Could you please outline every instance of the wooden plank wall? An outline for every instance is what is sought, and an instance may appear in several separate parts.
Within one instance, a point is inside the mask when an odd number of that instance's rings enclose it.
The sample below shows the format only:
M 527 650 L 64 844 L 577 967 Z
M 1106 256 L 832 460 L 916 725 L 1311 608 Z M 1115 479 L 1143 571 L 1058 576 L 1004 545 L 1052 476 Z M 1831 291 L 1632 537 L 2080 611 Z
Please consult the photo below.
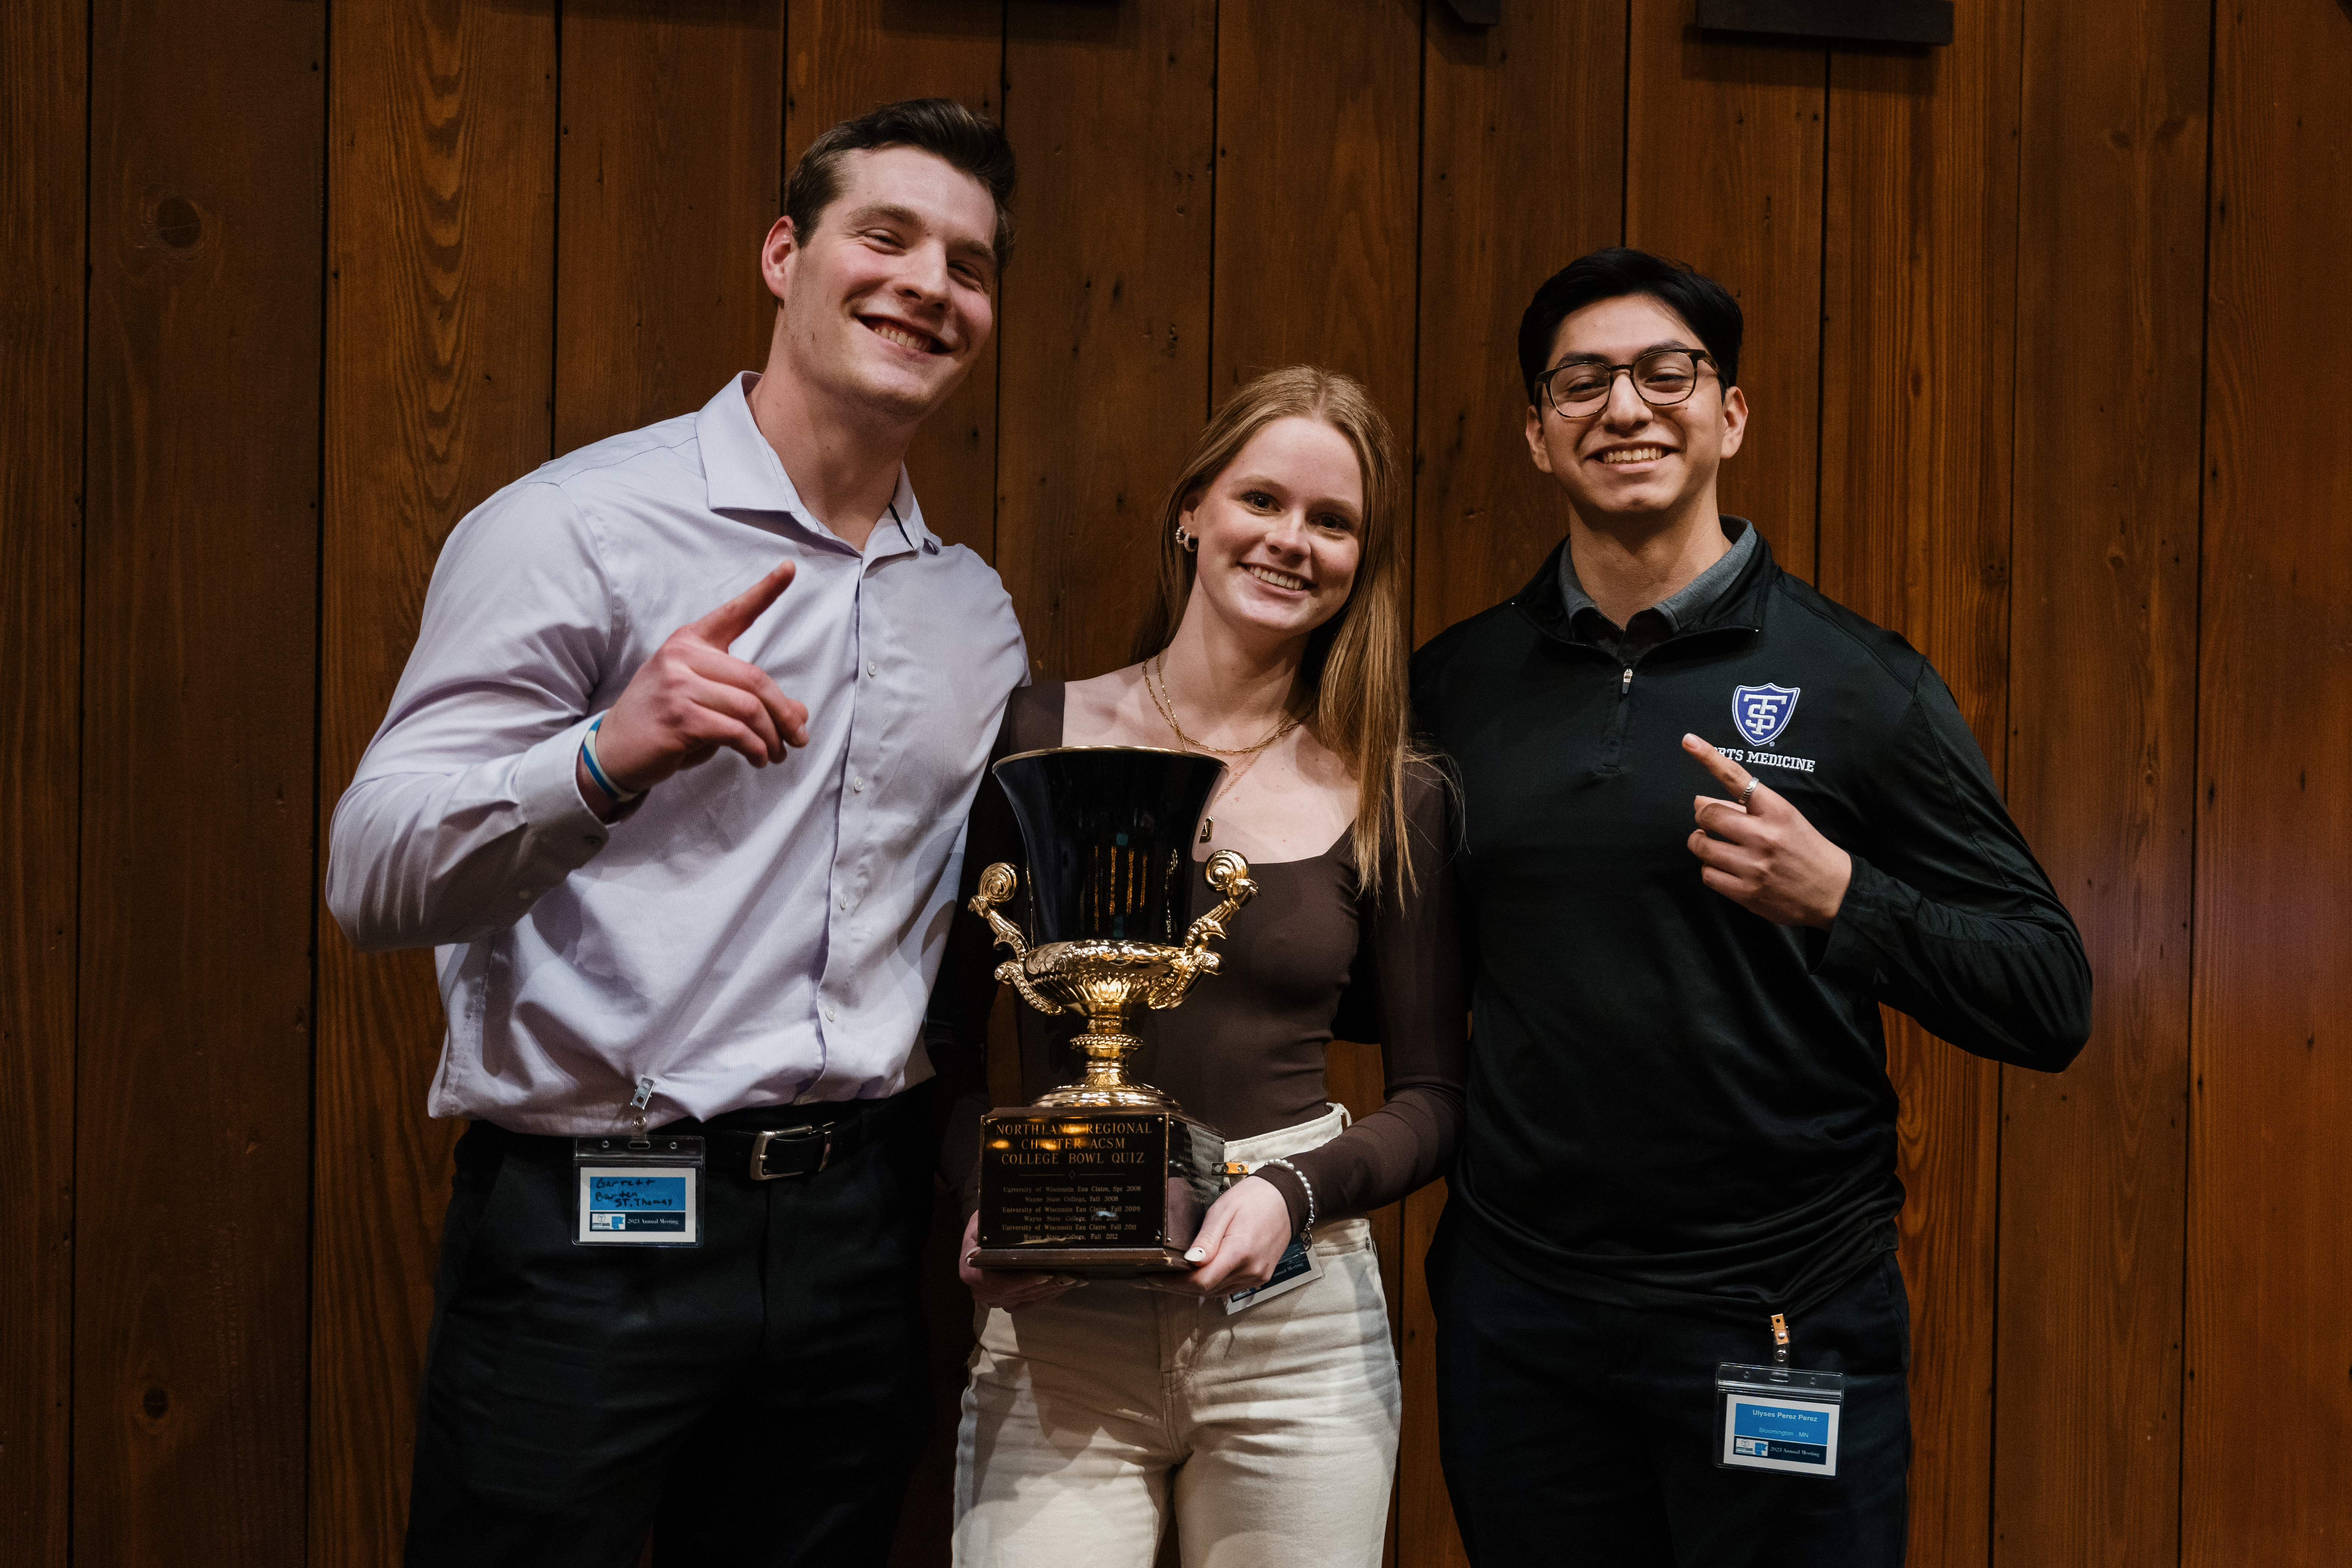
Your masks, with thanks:
M 1904 634 L 1935 662 L 2000 778 L 2006 746 L 2016 230 L 2018 0 L 1975 5 L 1951 47 L 1923 54 L 1833 51 L 1830 60 L 1822 353 L 1822 473 L 1817 584 L 1833 598 Z M 1902 1214 L 1902 1255 L 1914 1329 L 1912 1539 L 1915 1555 L 1928 1563 L 1977 1563 L 1986 1555 L 1991 1446 L 2000 1069 L 1934 1041 L 1914 1023 L 1888 1014 L 1889 1071 L 1904 1098 L 1898 1141 L 1906 1189 L 1921 1196 Z
M 2329 300 L 2337 279 L 2329 260 L 2352 203 L 2352 101 L 2304 85 L 2352 80 L 2352 10 L 2338 0 L 2223 0 L 2214 35 L 2202 484 L 2204 523 L 2198 616 L 2194 942 L 2190 1058 L 2186 1391 L 2181 1560 L 2200 1568 L 2250 1561 L 2312 1568 L 2352 1556 L 2352 1235 L 2343 1206 L 2352 1184 L 2352 1040 L 2344 1025 L 2352 1002 L 2352 907 L 2338 885 L 2352 858 L 2352 795 L 2336 786 L 2352 763 L 2352 576 L 2338 548 L 2352 450 L 2323 412 L 2352 393 L 2352 320 Z
M 259 0 L 227 0 L 201 13 L 152 0 L 100 0 L 90 13 L 82 724 L 73 1223 L 72 1551 L 87 1562 L 293 1563 L 303 1559 L 307 1477 L 310 1184 L 317 611 L 320 521 L 320 231 L 325 157 L 324 14 Z
M 2192 779 L 2195 736 L 2197 484 L 2203 243 L 2209 14 L 2205 0 L 2132 0 L 2094 11 L 2028 3 L 2021 41 L 2018 279 L 2008 780 L 2012 808 L 2082 928 L 2095 974 L 2095 1046 L 2063 1076 L 2003 1073 L 1992 1562 L 2000 1568 L 2174 1562 L 2179 1513 Z
M 1557 500 L 1524 458 L 1513 339 L 1527 295 L 1570 256 L 1621 240 L 1694 260 L 1743 300 L 1751 434 L 1725 486 L 1789 566 L 1928 650 L 1958 696 L 2088 942 L 2098 983 L 2095 1043 L 2060 1079 L 1992 1068 L 1899 1025 L 1906 1270 L 1915 1305 L 1915 1564 L 2334 1564 L 2352 1550 L 2351 1144 L 2344 866 L 2352 865 L 2352 583 L 2335 536 L 2352 460 L 2329 413 L 2352 388 L 2352 339 L 2328 285 L 2352 228 L 2352 10 L 2340 0 L 1979 0 L 1936 51 L 1698 35 L 1686 0 L 1505 0 L 1499 26 L 1465 26 L 1443 0 L 226 0 L 198 21 L 151 0 L 26 0 L 0 32 L 0 205 L 12 234 L 0 310 L 0 1087 L 14 1109 L 0 1228 L 0 1531 L 12 1563 L 394 1563 L 452 1129 L 421 1115 L 440 1024 L 427 955 L 357 956 L 315 905 L 328 820 L 405 658 L 439 542 L 482 497 L 553 454 L 698 404 L 764 354 L 771 313 L 753 260 L 792 160 L 826 124 L 885 98 L 940 91 L 1003 118 L 1023 158 L 1019 238 L 992 348 L 911 459 L 931 523 L 997 564 L 1047 679 L 1123 662 L 1168 476 L 1217 395 L 1259 368 L 1312 358 L 1365 377 L 1412 449 L 1416 634 L 1425 637 L 1517 588 L 1562 531 Z M 1409 1394 L 1390 1561 L 1461 1563 L 1434 1452 L 1431 1320 L 1418 1261 L 1445 1199 L 1441 1184 L 1378 1218 Z M 944 1563 L 950 1423 L 969 1332 L 942 1210 L 932 1294 L 941 1433 L 910 1496 L 897 1561 Z M 1377 1052 L 1336 1048 L 1332 1092 L 1363 1110 L 1380 1096 Z
M 0 1165 L 19 1201 L 0 1209 L 0 1532 L 28 1563 L 62 1563 L 68 1548 L 72 1435 L 73 1228 L 83 549 L 84 406 L 89 82 L 87 6 L 73 0 L 19 5 L 0 35 L 0 223 L 15 239 L 0 259 L 0 1093 L 15 1110 Z
M 329 82 L 330 197 L 327 223 L 325 518 L 321 611 L 319 837 L 389 700 L 416 628 L 436 552 L 459 518 L 488 492 L 551 456 L 559 45 L 554 5 L 407 5 L 401 0 L 344 0 L 334 10 Z M 451 1151 L 459 1128 L 421 1116 L 415 1089 L 436 1058 L 442 1020 L 429 952 L 360 957 L 330 918 L 318 921 L 320 1017 L 313 1181 L 310 1562 L 355 1564 L 396 1562 L 404 1522 L 407 1464 Z

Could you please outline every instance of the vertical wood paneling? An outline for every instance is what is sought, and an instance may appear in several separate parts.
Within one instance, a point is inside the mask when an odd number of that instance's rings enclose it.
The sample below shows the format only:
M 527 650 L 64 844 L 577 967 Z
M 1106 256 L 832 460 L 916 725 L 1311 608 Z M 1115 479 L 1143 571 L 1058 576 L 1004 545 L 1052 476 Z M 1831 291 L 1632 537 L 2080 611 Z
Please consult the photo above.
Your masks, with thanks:
M 1005 123 L 1022 160 L 1021 226 L 1030 238 L 1004 279 L 1002 426 L 996 562 L 1022 620 L 1037 679 L 1081 679 L 1126 665 L 1131 637 L 1157 580 L 1160 501 L 1207 416 L 1215 10 L 1207 0 L 1145 0 L 1111 8 L 1034 0 L 1011 5 L 1007 16 Z M 1102 220 L 1103 192 L 1125 192 L 1118 222 Z
M 63 1568 L 68 1552 L 70 1430 L 76 959 L 81 647 L 87 6 L 61 0 L 16 6 L 0 35 L 0 226 L 12 238 L 0 263 L 0 1095 L 14 1109 L 0 1170 L 15 1199 L 0 1215 L 0 1268 L 9 1281 L 0 1310 L 0 1536 L 26 1568 Z
M 1633 0 L 1627 89 L 1626 244 L 1685 261 L 1724 284 L 1740 302 L 1745 322 L 1739 376 L 1751 413 L 1742 449 L 1722 470 L 1721 508 L 1755 521 L 1784 570 L 1812 577 L 1819 425 L 1822 187 L 1826 56 L 1819 45 L 1698 34 L 1688 0 Z
M 2352 212 L 2352 103 L 2331 86 L 2352 79 L 2352 15 L 2339 0 L 2224 0 L 2216 23 L 2201 594 L 2188 1320 L 2182 1561 L 2198 1568 L 2242 1563 L 2315 1568 L 2352 1557 L 2352 1233 L 2344 1206 L 2352 1187 L 2352 905 L 2342 886 L 2352 851 L 2352 587 L 2342 521 L 2352 461 L 2338 412 L 2352 391 L 2352 321 L 2339 305 L 2346 215 Z
M 1517 592 L 1566 532 L 1566 509 L 1556 487 L 1532 466 L 1522 435 L 1527 398 L 1516 364 L 1517 327 L 1528 300 L 1544 279 L 1580 254 L 1622 241 L 1624 202 L 1626 6 L 1622 0 L 1570 0 L 1561 4 L 1507 5 L 1501 25 L 1475 28 L 1433 7 L 1425 55 L 1426 121 L 1423 152 L 1419 389 L 1416 437 L 1416 636 L 1422 640 Z
M 102 0 L 92 12 L 90 294 L 86 724 L 99 737 L 84 764 L 75 1351 L 74 1558 L 89 1563 L 290 1564 L 303 1558 L 313 843 L 313 795 L 324 14 L 319 8 L 233 0 L 198 11 L 142 0 Z
M 999 0 L 790 0 L 790 59 L 784 118 L 786 170 L 811 141 L 835 123 L 889 101 L 929 96 L 947 96 L 986 116 L 1002 118 L 1005 9 Z M 966 545 L 994 561 L 999 357 L 1010 324 L 1000 318 L 995 336 L 972 364 L 963 386 L 918 431 L 907 465 L 927 522 L 943 539 Z M 1016 233 L 1023 196 L 1016 191 Z M 1089 8 L 1064 6 L 1076 16 Z M 1023 187 L 1034 178 L 1024 168 Z M 1028 150 L 1016 141 L 1016 158 Z
M 554 5 L 346 0 L 335 12 L 331 84 L 319 831 L 322 852 L 334 805 L 383 714 L 411 647 L 436 551 L 459 519 L 484 497 L 548 458 L 553 312 L 556 29 Z M 429 1121 L 424 1102 L 444 1029 L 429 952 L 361 956 L 322 910 L 316 1121 L 310 1542 L 314 1563 L 391 1563 L 400 1553 L 432 1282 L 457 1122 Z
M 1930 51 L 1832 52 L 1828 126 L 1822 478 L 1818 583 L 1834 599 L 1905 635 L 1941 672 L 2001 778 L 2008 670 L 2012 368 L 2016 265 L 2019 0 L 1972 6 L 1952 46 Z M 1990 1509 L 1999 1075 L 1991 1065 L 1959 1052 L 1889 1013 L 1889 1071 L 1901 1095 L 1899 1169 L 1908 1197 L 1902 1218 L 1902 1258 L 1914 1319 L 1910 1558 L 1916 1568 L 1984 1562 Z
M 645 5 L 571 6 L 562 13 L 554 421 L 556 452 L 700 408 L 733 374 L 764 364 L 775 308 L 758 266 L 761 239 L 782 206 L 782 16 L 781 0 L 646 0 Z
M 2063 1077 L 2008 1070 L 2002 1085 L 1993 1560 L 2000 1568 L 2175 1563 L 2178 1546 L 2182 1235 L 2186 1146 L 2191 799 L 2193 791 L 2197 476 L 2210 8 L 2204 0 L 2141 0 L 2095 10 L 2035 5 L 2024 16 L 2020 271 L 2009 767 L 2011 806 L 2082 928 L 2095 980 L 2094 1040 Z
M 1279 0 L 1223 0 L 1218 8 L 1216 233 L 1213 384 L 1217 399 L 1261 371 L 1294 363 L 1315 363 L 1360 378 L 1400 432 L 1410 429 L 1412 410 L 1422 6 L 1419 0 L 1344 0 L 1307 7 Z

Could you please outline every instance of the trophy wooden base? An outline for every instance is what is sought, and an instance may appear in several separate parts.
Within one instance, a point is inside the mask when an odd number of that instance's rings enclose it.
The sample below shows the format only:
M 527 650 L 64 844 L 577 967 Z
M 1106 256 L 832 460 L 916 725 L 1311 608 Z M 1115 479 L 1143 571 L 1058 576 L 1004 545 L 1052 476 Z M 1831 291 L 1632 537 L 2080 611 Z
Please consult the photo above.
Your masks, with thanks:
M 1182 1273 L 1192 1268 L 1179 1250 L 1171 1247 L 1098 1247 L 981 1248 L 973 1255 L 972 1267 L 979 1268 L 1080 1274 L 1091 1278 L 1121 1278 L 1150 1273 Z
M 1033 1106 L 992 1110 L 982 1119 L 977 1267 L 1116 1278 L 1189 1269 L 1182 1255 L 1197 1235 L 1202 1217 L 1224 1186 L 1223 1135 L 1178 1110 L 1061 1109 Z

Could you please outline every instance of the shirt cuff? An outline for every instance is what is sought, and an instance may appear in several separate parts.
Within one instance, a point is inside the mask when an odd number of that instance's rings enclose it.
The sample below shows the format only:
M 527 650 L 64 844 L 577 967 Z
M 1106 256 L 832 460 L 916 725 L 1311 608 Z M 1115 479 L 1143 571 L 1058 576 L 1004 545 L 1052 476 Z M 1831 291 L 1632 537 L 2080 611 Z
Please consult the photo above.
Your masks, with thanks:
M 578 782 L 576 759 L 590 721 L 583 720 L 524 752 L 514 777 L 515 793 L 525 826 L 520 897 L 533 901 L 588 861 L 609 843 L 610 825 L 597 817 L 582 795 Z M 632 813 L 643 795 L 625 805 L 616 820 Z
M 1884 973 L 1875 955 L 1885 944 L 1879 938 L 1907 916 L 1917 897 L 1913 889 L 1874 867 L 1859 855 L 1849 851 L 1852 869 L 1846 892 L 1827 932 L 1807 929 L 1805 948 L 1811 974 L 1861 991 L 1874 991 Z

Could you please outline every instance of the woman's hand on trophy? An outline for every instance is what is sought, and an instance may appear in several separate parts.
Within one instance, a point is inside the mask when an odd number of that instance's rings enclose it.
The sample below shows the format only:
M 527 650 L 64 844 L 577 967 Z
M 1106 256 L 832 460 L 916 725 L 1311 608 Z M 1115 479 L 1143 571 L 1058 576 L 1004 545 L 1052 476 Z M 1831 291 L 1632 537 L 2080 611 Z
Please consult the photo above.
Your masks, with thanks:
M 1282 1193 L 1269 1182 L 1251 1176 L 1234 1184 L 1213 1204 L 1186 1258 L 1196 1266 L 1191 1273 L 1148 1276 L 1140 1283 L 1173 1293 L 1198 1296 L 1219 1296 L 1265 1284 L 1272 1276 L 1293 1237 L 1292 1218 Z
M 1039 1272 L 974 1268 L 971 1260 L 978 1248 L 978 1213 L 969 1219 L 959 1254 L 959 1274 L 979 1305 L 1013 1311 L 1055 1299 L 1072 1288 L 1087 1282 L 1074 1276 Z

